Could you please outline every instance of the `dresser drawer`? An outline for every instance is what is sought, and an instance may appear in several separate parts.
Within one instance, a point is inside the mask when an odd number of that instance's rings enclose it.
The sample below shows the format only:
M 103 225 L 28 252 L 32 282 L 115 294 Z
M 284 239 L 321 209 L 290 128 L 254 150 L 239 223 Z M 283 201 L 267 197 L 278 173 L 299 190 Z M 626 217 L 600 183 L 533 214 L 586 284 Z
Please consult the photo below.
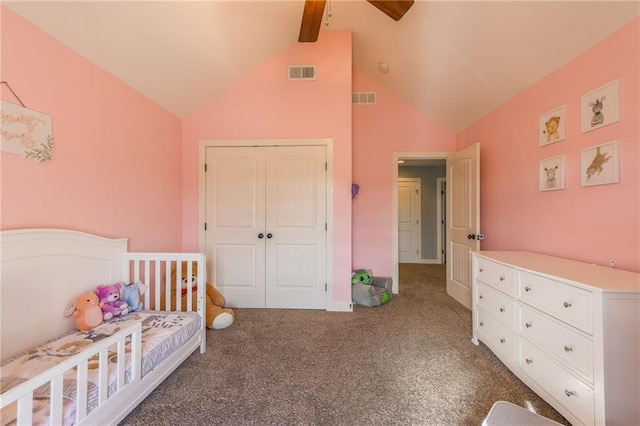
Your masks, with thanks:
M 510 366 L 514 365 L 516 346 L 516 339 L 515 334 L 503 325 L 503 324 L 481 308 L 477 308 L 478 322 L 478 338 L 482 341 L 505 363 Z
M 520 279 L 518 297 L 528 304 L 534 306 L 547 313 L 592 335 L 592 300 L 593 296 L 591 292 L 526 272 L 521 272 Z
M 592 339 L 577 332 L 573 329 L 545 315 L 534 309 L 522 304 L 519 308 L 519 317 L 518 332 L 558 360 L 565 364 L 593 384 L 593 344 Z
M 516 297 L 517 287 L 516 282 L 517 274 L 513 269 L 504 265 L 481 258 L 477 258 L 477 279 L 482 282 L 491 286 L 513 297 Z
M 548 392 L 555 400 L 569 411 L 583 423 L 589 425 L 594 424 L 595 419 L 594 406 L 594 394 L 593 389 L 555 362 L 540 350 L 524 339 L 519 339 L 518 358 L 517 367 Z
M 515 300 L 485 284 L 478 282 L 477 287 L 477 304 L 504 324 L 511 330 L 515 330 L 517 310 Z

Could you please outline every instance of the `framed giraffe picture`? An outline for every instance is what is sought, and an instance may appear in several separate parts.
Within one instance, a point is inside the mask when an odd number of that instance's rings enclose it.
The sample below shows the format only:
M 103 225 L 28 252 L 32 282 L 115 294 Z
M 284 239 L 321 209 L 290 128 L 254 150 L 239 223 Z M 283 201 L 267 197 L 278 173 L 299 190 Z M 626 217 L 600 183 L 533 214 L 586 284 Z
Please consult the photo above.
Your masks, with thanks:
M 613 80 L 583 95 L 581 101 L 582 133 L 588 132 L 618 121 L 619 119 L 619 109 L 618 80 Z
M 581 150 L 581 166 L 580 170 L 581 176 L 581 186 L 590 186 L 615 183 L 619 183 L 619 154 L 617 141 L 613 141 L 583 149 Z

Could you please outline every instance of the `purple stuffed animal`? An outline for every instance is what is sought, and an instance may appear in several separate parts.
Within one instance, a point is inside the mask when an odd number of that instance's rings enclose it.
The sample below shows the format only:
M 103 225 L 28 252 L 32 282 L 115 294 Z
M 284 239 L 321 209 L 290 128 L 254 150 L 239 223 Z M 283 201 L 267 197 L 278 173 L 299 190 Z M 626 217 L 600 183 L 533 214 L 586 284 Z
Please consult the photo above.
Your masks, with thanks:
M 105 321 L 117 316 L 125 316 L 129 311 L 128 304 L 120 299 L 122 292 L 122 283 L 116 283 L 109 285 L 100 285 L 95 289 L 100 301 L 104 303 L 102 307 L 103 317 Z

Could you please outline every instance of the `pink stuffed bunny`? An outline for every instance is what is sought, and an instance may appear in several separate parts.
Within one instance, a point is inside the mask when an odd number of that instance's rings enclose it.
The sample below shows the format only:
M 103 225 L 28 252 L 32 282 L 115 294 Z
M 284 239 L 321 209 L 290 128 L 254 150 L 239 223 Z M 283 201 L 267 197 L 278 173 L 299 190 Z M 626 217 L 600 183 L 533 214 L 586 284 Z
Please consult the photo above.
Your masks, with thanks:
M 81 331 L 86 333 L 91 329 L 99 325 L 103 322 L 103 314 L 101 308 L 104 305 L 99 300 L 95 292 L 89 292 L 79 296 L 67 305 L 64 315 L 67 316 L 73 316 L 76 328 Z
M 102 310 L 103 314 L 103 318 L 105 321 L 117 316 L 125 316 L 129 311 L 128 304 L 120 299 L 122 292 L 122 283 L 116 283 L 109 285 L 100 285 L 96 288 L 96 292 L 99 298 L 100 302 L 103 302 Z

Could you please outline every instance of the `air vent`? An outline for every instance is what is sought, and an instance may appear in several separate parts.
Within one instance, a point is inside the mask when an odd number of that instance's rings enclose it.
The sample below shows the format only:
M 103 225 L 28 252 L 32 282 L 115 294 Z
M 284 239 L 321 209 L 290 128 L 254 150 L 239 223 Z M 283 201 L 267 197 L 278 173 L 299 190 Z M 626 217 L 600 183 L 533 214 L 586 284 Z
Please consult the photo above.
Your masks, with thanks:
M 288 76 L 289 80 L 316 80 L 316 71 L 315 66 L 311 65 L 290 65 L 288 69 Z
M 354 92 L 352 95 L 352 103 L 355 104 L 376 104 L 376 93 L 374 92 Z

